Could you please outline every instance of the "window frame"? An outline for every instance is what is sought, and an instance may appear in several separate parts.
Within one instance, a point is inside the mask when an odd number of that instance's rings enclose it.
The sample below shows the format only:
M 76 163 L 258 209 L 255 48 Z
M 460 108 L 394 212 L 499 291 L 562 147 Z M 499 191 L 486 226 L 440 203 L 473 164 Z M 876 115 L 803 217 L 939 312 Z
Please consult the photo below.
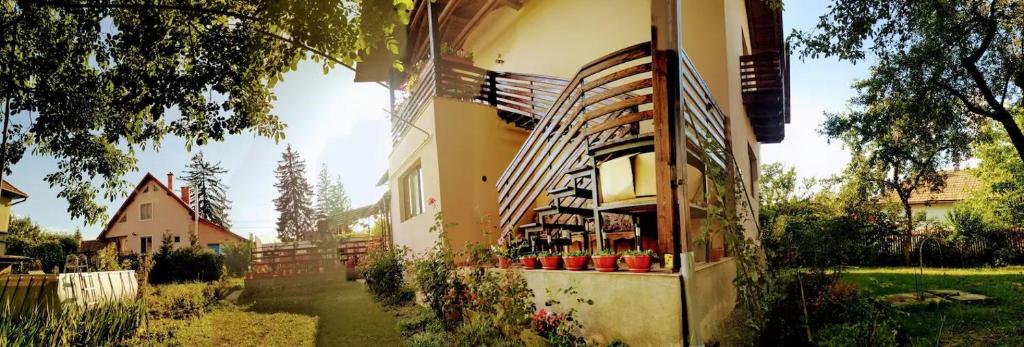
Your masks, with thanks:
M 425 210 L 425 201 L 423 185 L 423 172 L 421 164 L 417 162 L 409 169 L 399 177 L 399 182 L 401 198 L 401 220 L 405 221 L 419 215 L 423 214 Z
M 139 208 L 140 206 L 139 215 L 140 219 L 138 220 L 143 221 L 148 221 L 153 219 L 153 203 L 151 202 L 147 202 L 143 203 L 140 203 Z M 149 209 L 148 218 L 146 218 L 144 214 L 145 209 L 148 205 Z
M 152 236 L 141 236 L 140 239 L 140 252 L 143 256 L 152 252 L 153 246 Z M 147 247 L 148 245 L 149 250 L 147 253 Z

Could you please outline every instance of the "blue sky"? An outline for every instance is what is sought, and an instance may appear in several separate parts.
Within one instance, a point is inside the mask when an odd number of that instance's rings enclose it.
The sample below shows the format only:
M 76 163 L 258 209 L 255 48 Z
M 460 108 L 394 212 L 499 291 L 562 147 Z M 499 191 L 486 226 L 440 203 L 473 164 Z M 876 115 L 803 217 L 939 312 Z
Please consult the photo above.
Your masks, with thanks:
M 352 72 L 340 67 L 324 76 L 318 64 L 305 62 L 274 88 L 277 98 L 274 110 L 288 126 L 285 139 L 279 143 L 249 134 L 231 136 L 224 141 L 193 149 L 203 151 L 207 159 L 221 162 L 228 171 L 223 181 L 229 186 L 228 197 L 234 201 L 230 213 L 234 231 L 242 235 L 254 234 L 264 240 L 274 240 L 276 215 L 271 200 L 277 196 L 273 171 L 286 145 L 291 144 L 307 162 L 307 175 L 312 182 L 322 163 L 327 165 L 332 176 L 340 176 L 354 205 L 359 206 L 375 202 L 384 191 L 374 185 L 387 168 L 387 158 L 390 150 L 389 127 L 385 110 L 388 106 L 387 90 L 377 84 L 352 82 Z M 829 144 L 815 131 L 822 120 L 822 111 L 841 111 L 854 92 L 849 87 L 854 80 L 867 76 L 867 64 L 852 65 L 831 60 L 800 61 L 795 55 L 791 70 L 792 120 L 783 143 L 761 146 L 761 162 L 781 162 L 797 166 L 800 177 L 824 176 L 839 172 L 845 165 L 850 155 L 837 144 Z M 31 196 L 27 201 L 14 207 L 14 213 L 21 216 L 27 215 L 44 227 L 53 231 L 71 232 L 79 228 L 86 239 L 92 239 L 100 232 L 101 225 L 83 225 L 82 220 L 71 220 L 67 212 L 67 202 L 57 197 L 57 189 L 50 189 L 41 177 L 56 170 L 56 162 L 51 158 L 27 154 L 25 158 L 12 168 L 15 173 L 8 179 Z M 180 175 L 191 154 L 184 149 L 183 140 L 169 136 L 161 144 L 161 150 L 148 150 L 138 154 L 140 171 L 125 176 L 133 185 L 149 171 L 162 180 L 168 171 Z M 785 21 L 787 34 L 794 28 L 810 28 L 825 9 L 825 2 L 813 0 L 786 1 Z M 123 199 L 105 203 L 110 212 L 116 211 Z

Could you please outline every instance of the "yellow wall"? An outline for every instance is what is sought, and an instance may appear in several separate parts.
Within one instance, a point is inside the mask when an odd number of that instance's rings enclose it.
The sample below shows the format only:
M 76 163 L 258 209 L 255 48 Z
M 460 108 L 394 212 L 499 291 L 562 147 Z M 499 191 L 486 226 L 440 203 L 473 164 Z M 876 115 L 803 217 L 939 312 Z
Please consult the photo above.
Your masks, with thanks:
M 554 298 L 565 304 L 555 307 L 555 312 L 565 313 L 570 307 L 578 309 L 576 316 L 583 327 L 583 333 L 587 339 L 602 345 L 618 340 L 632 346 L 683 346 L 683 313 L 681 277 L 677 274 L 635 274 L 623 272 L 605 273 L 590 271 L 575 272 L 565 271 L 529 270 L 522 272 L 535 296 L 534 303 L 539 308 L 545 308 L 545 302 L 551 299 L 547 293 L 573 287 L 579 292 L 579 297 L 595 301 L 592 305 L 578 304 L 573 296 L 560 295 Z
M 956 203 L 952 202 L 937 202 L 930 204 L 922 204 L 912 205 L 912 212 L 915 216 L 919 214 L 923 213 L 928 220 L 939 222 L 947 222 L 947 214 L 955 208 Z
M 122 246 L 122 253 L 141 253 L 141 237 L 152 237 L 152 248 L 154 252 L 159 248 L 164 234 L 169 233 L 180 238 L 180 242 L 175 244 L 175 248 L 186 247 L 190 245 L 189 232 L 194 229 L 194 222 L 187 209 L 154 182 L 149 182 L 149 192 L 139 192 L 123 212 L 128 218 L 123 222 L 115 222 L 104 238 L 109 239 L 125 236 Z M 208 224 L 200 223 L 199 242 L 201 247 L 206 247 L 211 243 L 223 243 L 238 239 Z M 144 203 L 153 203 L 152 219 L 146 220 L 140 220 L 140 205 Z M 114 217 L 119 219 L 121 214 Z
M 496 181 L 520 147 L 528 133 L 506 123 L 499 118 L 494 107 L 435 97 L 417 118 L 415 124 L 432 135 L 429 137 L 412 128 L 393 150 L 391 157 L 389 183 L 393 192 L 392 217 L 394 223 L 394 238 L 396 245 L 407 246 L 417 253 L 430 249 L 437 237 L 428 232 L 437 211 L 443 211 L 444 223 L 456 225 L 447 230 L 450 244 L 459 249 L 471 240 L 488 244 L 497 238 L 498 204 Z M 423 214 L 401 221 L 402 198 L 400 178 L 418 163 L 422 167 L 423 197 L 437 199 L 434 207 L 426 206 Z
M 519 11 L 506 7 L 492 13 L 483 19 L 482 24 L 469 37 L 465 45 L 465 49 L 474 53 L 474 64 L 487 69 L 510 72 L 529 73 L 570 78 L 585 64 L 597 58 L 625 47 L 650 40 L 650 2 L 642 0 L 527 0 Z M 500 53 L 504 63 L 495 63 Z
M 2 196 L 0 199 L 0 232 L 5 233 L 8 231 L 9 226 L 9 222 L 11 210 L 11 205 L 12 199 L 10 197 Z

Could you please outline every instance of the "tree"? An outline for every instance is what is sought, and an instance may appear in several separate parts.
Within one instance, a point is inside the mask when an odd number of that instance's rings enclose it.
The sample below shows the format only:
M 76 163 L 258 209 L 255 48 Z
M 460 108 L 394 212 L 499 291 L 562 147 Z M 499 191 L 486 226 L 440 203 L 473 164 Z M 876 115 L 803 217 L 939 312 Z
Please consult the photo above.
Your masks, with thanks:
M 28 150 L 57 159 L 57 169 L 43 178 L 52 187 L 60 187 L 59 197 L 68 200 L 70 216 L 94 223 L 105 220 L 106 208 L 95 200 L 100 196 L 112 200 L 125 194 L 131 186 L 121 177 L 137 169 L 136 150 L 159 147 L 162 139 L 169 134 L 184 138 L 186 147 L 224 139 L 225 135 L 249 132 L 279 140 L 283 138 L 285 126 L 272 111 L 273 86 L 307 57 L 321 63 L 325 72 L 340 64 L 348 66 L 375 50 L 399 51 L 394 35 L 399 25 L 407 22 L 413 0 L 261 1 L 252 0 L 202 1 L 0 0 L 0 98 L 5 118 L 12 116 L 6 145 L 0 153 L 0 168 L 7 172 Z
M 230 220 L 228 214 L 231 202 L 226 195 L 227 188 L 220 176 L 227 172 L 221 166 L 220 162 L 214 163 L 205 160 L 201 151 L 192 157 L 183 179 L 190 185 L 190 202 L 197 207 L 197 211 L 201 217 L 226 228 L 230 228 Z
M 791 38 L 803 57 L 832 57 L 855 62 L 873 55 L 878 61 L 868 82 L 881 90 L 916 97 L 921 107 L 936 111 L 912 115 L 912 120 L 938 124 L 950 128 L 982 118 L 992 119 L 1003 127 L 1020 160 L 1024 161 L 1024 135 L 1019 124 L 1014 121 L 1009 108 L 1024 102 L 1021 92 L 1024 87 L 1024 23 L 1024 1 L 1008 0 L 917 1 L 907 0 L 834 0 L 827 13 L 821 17 L 815 28 L 807 31 L 795 31 Z M 926 117 L 958 118 L 959 122 L 934 122 Z
M 958 163 L 970 155 L 971 139 L 975 138 L 979 124 L 973 119 L 966 119 L 954 114 L 945 113 L 951 100 L 942 101 L 943 94 L 930 92 L 910 92 L 888 89 L 889 84 L 876 78 L 874 72 L 871 78 L 854 84 L 860 94 L 852 101 L 855 108 L 843 113 L 828 113 L 820 131 L 832 140 L 842 140 L 853 153 L 847 172 L 856 176 L 877 188 L 876 192 L 893 196 L 901 203 L 905 216 L 904 230 L 908 236 L 903 248 L 905 262 L 910 260 L 910 236 L 915 228 L 913 215 L 909 200 L 914 190 L 937 191 L 942 189 L 945 183 L 945 175 L 941 172 L 942 168 Z
M 982 136 L 975 146 L 975 155 L 979 160 L 979 164 L 973 173 L 982 183 L 972 202 L 980 207 L 992 220 L 994 224 L 1005 226 L 1024 226 L 1024 162 L 1019 161 L 1015 155 L 1015 151 L 1004 129 L 988 124 L 981 129 Z M 1017 108 L 1015 112 L 1018 124 L 1024 124 L 1024 110 Z
M 350 208 L 350 201 L 339 176 L 332 182 L 330 178 L 326 164 L 323 164 L 320 171 L 316 188 L 316 213 L 318 222 L 317 224 L 322 226 L 321 236 L 336 232 L 340 229 L 347 229 L 351 222 L 346 220 L 344 215 Z
M 293 149 L 288 145 L 275 172 L 278 181 L 275 185 L 281 195 L 274 200 L 275 208 L 279 213 L 277 224 L 278 237 L 285 242 L 311 239 L 315 224 L 315 212 L 311 206 L 310 199 L 312 193 L 311 188 L 305 177 L 305 163 Z

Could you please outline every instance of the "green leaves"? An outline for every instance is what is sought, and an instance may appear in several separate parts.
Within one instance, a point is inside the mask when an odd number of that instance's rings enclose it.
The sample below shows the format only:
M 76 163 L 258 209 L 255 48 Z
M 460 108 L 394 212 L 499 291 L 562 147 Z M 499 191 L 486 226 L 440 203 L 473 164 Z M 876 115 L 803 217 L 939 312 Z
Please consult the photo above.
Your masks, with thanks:
M 311 56 L 324 59 L 325 73 L 340 63 L 352 64 L 377 47 L 394 48 L 396 27 L 407 21 L 412 1 L 377 0 L 277 1 L 226 0 L 161 2 L 19 1 L 0 0 L 0 101 L 11 101 L 14 124 L 25 125 L 14 130 L 6 155 L 8 169 L 27 151 L 55 157 L 60 171 L 44 177 L 69 203 L 69 214 L 90 224 L 104 221 L 106 208 L 95 201 L 100 196 L 110 199 L 123 196 L 127 185 L 120 177 L 138 169 L 133 153 L 138 149 L 157 147 L 166 135 L 176 135 L 186 140 L 186 148 L 224 139 L 227 135 L 251 133 L 281 141 L 286 127 L 273 112 L 273 88 L 286 72 L 295 70 L 301 60 Z

